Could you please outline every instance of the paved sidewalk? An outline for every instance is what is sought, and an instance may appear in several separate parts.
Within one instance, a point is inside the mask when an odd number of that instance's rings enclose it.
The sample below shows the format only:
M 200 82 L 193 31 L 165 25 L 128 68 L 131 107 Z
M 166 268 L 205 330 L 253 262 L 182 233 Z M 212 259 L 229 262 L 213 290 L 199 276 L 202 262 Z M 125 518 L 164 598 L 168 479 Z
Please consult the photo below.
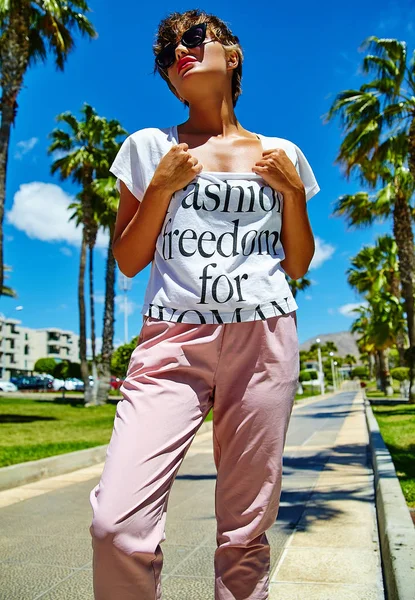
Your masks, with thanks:
M 373 473 L 370 465 L 363 399 L 359 391 L 348 391 L 322 399 L 304 400 L 295 406 L 289 427 L 284 458 L 284 476 L 280 510 L 276 523 L 267 532 L 271 548 L 270 600 L 384 600 L 373 485 Z M 89 502 L 89 492 L 99 479 L 102 468 L 103 464 L 0 492 L 0 600 L 93 600 L 91 563 L 92 551 L 89 530 L 92 512 Z M 214 498 L 216 475 L 212 451 L 212 431 L 196 436 L 172 487 L 167 513 L 166 540 L 162 545 L 164 560 L 162 579 L 163 600 L 214 600 L 213 559 L 216 529 Z
M 345 395 L 337 396 L 339 409 L 344 411 L 345 420 L 332 443 L 327 429 L 320 430 L 300 448 L 294 449 L 288 442 L 283 465 L 293 464 L 283 471 L 289 475 L 297 468 L 297 462 L 307 463 L 307 457 L 314 461 L 320 455 L 327 458 L 299 520 L 289 539 L 271 577 L 270 600 L 385 600 L 376 514 L 373 470 L 370 463 L 363 394 L 358 390 L 351 405 L 341 403 Z M 327 401 L 326 407 L 319 403 L 321 414 L 331 406 Z M 284 489 L 288 492 L 291 485 L 285 478 Z M 325 451 L 320 453 L 315 445 L 320 443 L 322 451 L 326 443 Z M 308 411 L 314 411 L 311 404 Z

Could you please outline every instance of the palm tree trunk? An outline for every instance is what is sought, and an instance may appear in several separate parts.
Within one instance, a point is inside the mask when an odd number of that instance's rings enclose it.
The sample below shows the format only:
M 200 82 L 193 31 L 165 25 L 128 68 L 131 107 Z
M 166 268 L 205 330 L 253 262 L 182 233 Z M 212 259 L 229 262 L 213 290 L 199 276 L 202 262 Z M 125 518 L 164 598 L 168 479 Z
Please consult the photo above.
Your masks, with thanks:
M 379 355 L 380 351 L 375 351 L 374 356 L 374 367 L 375 375 L 376 379 L 377 389 L 382 391 L 381 370 L 380 360 L 380 356 Z
M 405 336 L 402 332 L 397 335 L 396 342 L 396 347 L 398 352 L 399 358 L 399 366 L 402 367 L 406 367 L 405 352 Z
M 97 402 L 97 396 L 98 382 L 96 358 L 96 345 L 95 322 L 94 290 L 93 273 L 94 275 L 93 254 L 93 245 L 89 245 L 89 285 L 90 307 L 91 329 L 91 342 L 92 364 L 93 385 L 92 389 L 91 400 L 95 405 Z
M 396 347 L 398 352 L 399 358 L 399 366 L 402 367 L 406 366 L 405 353 L 405 349 L 406 337 L 404 332 L 400 331 L 396 336 Z M 390 287 L 391 289 L 391 293 L 397 298 L 401 299 L 400 279 L 397 273 L 393 273 L 391 279 Z
M 1 67 L 0 86 L 2 93 L 0 104 L 1 117 L 0 126 L 0 290 L 3 290 L 4 278 L 3 233 L 3 226 L 5 199 L 7 166 L 11 127 L 14 123 L 17 109 L 17 104 L 16 100 L 23 83 L 23 78 L 27 68 L 29 59 L 29 40 L 23 12 L 15 9 L 10 11 L 10 18 L 8 26 L 2 36 L 2 42 L 0 46 L 0 63 Z
M 101 369 L 102 367 L 101 377 L 99 383 L 97 403 L 100 404 L 107 402 L 108 398 L 108 393 L 110 389 L 111 367 L 111 361 L 113 349 L 114 325 L 115 291 L 115 280 L 116 264 L 112 249 L 112 242 L 115 225 L 110 228 L 110 239 L 108 247 L 106 269 L 106 279 L 105 300 L 102 347 L 101 358 L 102 356 Z
M 368 356 L 369 376 L 369 380 L 371 380 L 376 372 L 376 358 L 373 352 L 368 352 Z
M 11 125 L 13 121 L 13 107 L 5 106 L 3 100 L 1 107 L 0 142 L 0 289 L 2 290 L 4 286 L 4 276 L 3 272 L 4 268 L 3 247 L 3 230 L 4 211 L 6 182 L 6 177 L 8 157 L 8 151 Z
M 409 367 L 410 379 L 409 402 L 415 403 L 415 359 L 414 355 L 415 349 L 415 322 L 414 299 L 414 285 L 413 281 L 415 272 L 414 239 L 412 228 L 412 221 L 410 207 L 408 201 L 402 194 L 398 194 L 395 199 L 395 203 L 393 215 L 393 230 L 398 249 L 399 269 L 401 283 L 402 295 L 404 302 L 407 321 L 409 344 Z
M 81 368 L 81 376 L 84 383 L 84 400 L 85 404 L 89 404 L 91 393 L 89 381 L 89 373 L 87 360 L 86 327 L 85 294 L 84 285 L 85 287 L 85 275 L 86 259 L 87 243 L 85 227 L 83 228 L 82 235 L 82 240 L 80 258 L 80 263 L 78 285 L 79 326 L 80 333 L 79 344 L 79 348 Z
M 377 350 L 379 362 L 378 361 L 379 369 L 379 375 L 381 383 L 381 388 L 383 392 L 384 392 L 386 396 L 393 395 L 393 388 L 391 384 L 389 372 L 389 362 L 387 354 L 385 350 Z

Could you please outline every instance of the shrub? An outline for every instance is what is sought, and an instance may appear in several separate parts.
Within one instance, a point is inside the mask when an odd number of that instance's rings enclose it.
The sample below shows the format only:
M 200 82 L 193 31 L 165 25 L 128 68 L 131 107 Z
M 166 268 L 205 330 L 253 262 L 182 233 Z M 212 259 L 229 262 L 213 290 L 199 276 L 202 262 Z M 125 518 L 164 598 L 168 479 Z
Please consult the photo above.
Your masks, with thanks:
M 354 377 L 363 378 L 367 378 L 369 374 L 368 368 L 364 366 L 358 366 L 353 369 L 351 373 L 352 378 Z
M 311 380 L 311 376 L 309 371 L 305 370 L 301 370 L 299 374 L 299 380 L 300 382 L 309 381 Z
M 57 364 L 54 358 L 44 357 L 46 358 L 41 358 L 37 360 L 34 366 L 34 370 L 39 373 L 45 373 L 51 375 L 53 375 Z
M 407 367 L 398 367 L 391 369 L 390 373 L 393 379 L 397 381 L 402 382 L 406 380 L 409 380 L 409 368 Z

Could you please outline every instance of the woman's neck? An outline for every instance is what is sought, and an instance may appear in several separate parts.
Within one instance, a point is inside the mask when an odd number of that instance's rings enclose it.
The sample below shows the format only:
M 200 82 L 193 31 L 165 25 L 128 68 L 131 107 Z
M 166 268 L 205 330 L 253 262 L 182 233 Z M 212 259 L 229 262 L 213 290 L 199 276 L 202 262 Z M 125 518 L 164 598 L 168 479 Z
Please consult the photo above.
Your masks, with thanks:
M 233 108 L 232 101 L 225 98 L 217 99 L 206 99 L 202 102 L 194 103 L 190 102 L 189 111 L 189 117 L 187 121 L 178 126 L 179 133 L 186 133 L 190 134 L 195 133 L 199 134 L 204 133 L 216 136 L 221 136 L 225 137 L 243 129 L 237 119 Z

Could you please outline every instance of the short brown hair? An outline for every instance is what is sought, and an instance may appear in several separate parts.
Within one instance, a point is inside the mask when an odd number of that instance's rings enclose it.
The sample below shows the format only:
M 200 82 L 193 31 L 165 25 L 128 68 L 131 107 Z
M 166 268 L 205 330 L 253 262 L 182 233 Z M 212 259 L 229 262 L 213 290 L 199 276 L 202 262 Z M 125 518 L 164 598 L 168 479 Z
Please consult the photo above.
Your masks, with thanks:
M 233 71 L 232 84 L 232 90 L 233 106 L 235 106 L 238 98 L 242 92 L 241 86 L 243 53 L 238 37 L 233 34 L 224 21 L 214 15 L 208 14 L 198 9 L 193 9 L 183 13 L 175 12 L 170 14 L 160 22 L 153 47 L 154 54 L 157 55 L 168 43 L 176 43 L 177 37 L 193 25 L 205 22 L 207 23 L 209 32 L 218 41 L 222 44 L 226 51 L 235 50 L 238 54 L 239 58 L 238 65 Z M 158 72 L 167 83 L 171 91 L 177 95 L 175 88 L 171 83 L 166 73 L 155 64 L 154 73 Z M 185 101 L 186 106 L 190 105 Z

